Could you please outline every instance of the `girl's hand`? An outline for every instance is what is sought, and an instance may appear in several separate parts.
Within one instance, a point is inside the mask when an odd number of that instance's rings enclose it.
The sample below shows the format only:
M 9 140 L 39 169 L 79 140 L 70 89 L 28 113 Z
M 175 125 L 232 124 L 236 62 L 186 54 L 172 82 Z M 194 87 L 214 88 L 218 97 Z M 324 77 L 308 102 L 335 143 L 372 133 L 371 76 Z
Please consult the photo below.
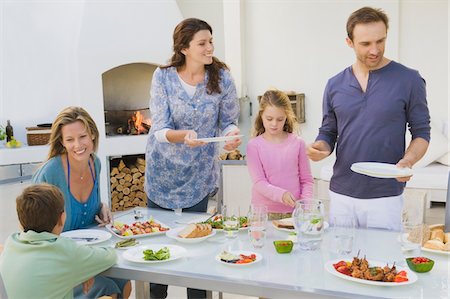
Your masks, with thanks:
M 99 223 L 99 226 L 104 226 L 112 222 L 112 215 L 110 210 L 106 205 L 102 203 L 101 209 L 98 215 L 95 216 L 95 220 Z
M 184 144 L 190 147 L 196 147 L 201 146 L 206 144 L 206 142 L 194 140 L 195 139 L 197 139 L 197 133 L 195 132 L 196 131 L 191 130 L 187 131 L 185 136 L 184 139 Z
M 236 149 L 242 142 L 240 138 L 236 138 L 232 140 L 226 142 L 223 148 L 224 150 L 228 151 L 232 151 Z M 240 131 L 238 127 L 236 130 L 232 131 L 225 136 L 228 136 L 239 135 Z
M 295 199 L 293 195 L 289 192 L 288 191 L 284 193 L 282 199 L 282 203 L 286 205 L 291 207 L 295 207 Z

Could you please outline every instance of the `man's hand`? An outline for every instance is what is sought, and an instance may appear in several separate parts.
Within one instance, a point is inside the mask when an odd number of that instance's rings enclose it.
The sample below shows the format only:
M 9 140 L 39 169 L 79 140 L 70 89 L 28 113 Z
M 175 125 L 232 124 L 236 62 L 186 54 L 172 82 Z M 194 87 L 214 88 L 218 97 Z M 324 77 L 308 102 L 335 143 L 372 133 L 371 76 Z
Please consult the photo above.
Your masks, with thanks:
M 112 215 L 110 210 L 106 205 L 102 203 L 102 205 L 99 214 L 95 216 L 95 220 L 99 223 L 99 226 L 105 226 L 110 223 L 111 223 L 112 219 Z
M 95 280 L 93 276 L 92 278 L 91 278 L 86 281 L 82 283 L 83 288 L 83 292 L 85 295 L 89 292 L 93 285 Z
M 408 160 L 404 158 L 400 160 L 399 160 L 396 166 L 400 168 L 412 168 L 412 163 Z M 406 176 L 408 177 L 399 177 L 395 179 L 399 182 L 406 182 L 410 180 L 411 176 Z
M 306 153 L 310 160 L 315 161 L 319 161 L 327 157 L 331 154 L 331 150 L 329 145 L 325 142 L 321 140 L 315 142 L 308 146 Z
M 282 203 L 286 205 L 291 207 L 295 207 L 295 199 L 293 195 L 289 192 L 288 191 L 284 193 L 282 199 Z
M 196 147 L 201 146 L 206 144 L 206 142 L 195 140 L 196 138 L 197 140 L 197 133 L 194 131 L 192 130 L 188 130 L 184 138 L 184 144 L 188 146 L 193 148 Z
M 242 142 L 240 138 L 236 138 L 232 140 L 226 142 L 223 148 L 224 150 L 228 151 L 232 151 L 236 149 L 241 143 Z M 225 135 L 228 136 L 239 135 L 240 131 L 239 128 L 238 128 Z

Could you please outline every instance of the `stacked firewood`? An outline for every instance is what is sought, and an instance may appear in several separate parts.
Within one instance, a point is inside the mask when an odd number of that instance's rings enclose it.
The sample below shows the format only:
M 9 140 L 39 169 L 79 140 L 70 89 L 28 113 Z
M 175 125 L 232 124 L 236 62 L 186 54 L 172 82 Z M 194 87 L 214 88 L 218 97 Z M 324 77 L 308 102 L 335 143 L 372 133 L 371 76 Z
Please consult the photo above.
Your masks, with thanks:
M 110 173 L 111 207 L 111 211 L 121 211 L 135 207 L 147 207 L 147 197 L 144 190 L 145 170 L 145 159 L 137 158 L 136 164 L 126 165 L 121 159 L 118 166 L 112 168 Z

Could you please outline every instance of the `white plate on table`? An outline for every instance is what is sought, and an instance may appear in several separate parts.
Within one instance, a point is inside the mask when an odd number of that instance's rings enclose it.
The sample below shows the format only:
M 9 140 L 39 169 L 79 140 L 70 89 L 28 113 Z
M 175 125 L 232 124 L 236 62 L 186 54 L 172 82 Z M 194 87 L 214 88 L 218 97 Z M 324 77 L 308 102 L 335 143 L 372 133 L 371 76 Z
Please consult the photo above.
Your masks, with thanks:
M 192 139 L 195 141 L 201 141 L 209 143 L 212 142 L 223 142 L 230 141 L 234 139 L 243 137 L 243 135 L 231 135 L 227 136 L 213 137 L 208 138 L 204 138 Z
M 291 232 L 295 232 L 295 228 L 293 229 L 279 227 L 274 224 L 272 220 L 271 222 L 273 227 L 278 230 L 280 231 Z M 285 218 L 277 221 L 281 221 L 290 223 L 293 223 L 293 219 L 291 218 Z M 329 225 L 330 224 L 326 221 L 324 221 L 324 230 L 328 229 Z
M 357 173 L 362 174 L 373 177 L 380 178 L 394 178 L 412 176 L 413 174 L 413 170 L 409 168 L 400 168 L 393 164 L 373 162 L 360 162 L 356 163 L 352 163 L 351 170 Z
M 423 247 L 422 246 L 421 250 L 426 252 L 438 254 L 445 255 L 450 255 L 450 251 L 436 250 Z
M 161 222 L 157 220 L 154 219 L 152 220 L 161 225 L 161 227 L 168 228 L 168 230 L 164 231 L 155 232 L 125 236 L 119 235 L 112 226 L 111 224 L 106 225 L 106 228 L 115 236 L 122 239 L 139 238 L 155 236 L 159 235 L 166 234 L 166 232 L 170 231 L 170 227 Z M 147 221 L 148 220 L 143 220 L 135 221 L 131 223 L 124 222 L 120 220 L 116 219 L 114 220 L 117 221 L 122 222 L 131 226 L 134 223 Z
M 234 255 L 240 255 L 238 254 L 248 255 L 255 254 L 256 256 L 256 260 L 250 263 L 238 264 L 234 263 L 230 263 L 222 261 L 219 253 L 215 258 L 215 260 L 221 264 L 233 267 L 243 267 L 253 265 L 259 262 L 263 259 L 263 256 L 260 254 L 255 252 L 238 250 L 234 251 L 230 251 L 228 252 Z
M 216 234 L 216 230 L 213 229 L 211 233 L 211 234 L 208 235 L 203 237 L 193 238 L 183 238 L 178 236 L 179 232 L 185 228 L 186 227 L 177 227 L 179 228 L 174 228 L 168 231 L 167 230 L 166 236 L 168 237 L 176 240 L 183 243 L 198 243 L 203 241 L 215 235 Z
M 125 260 L 138 263 L 154 264 L 158 263 L 162 263 L 172 261 L 184 257 L 186 254 L 187 250 L 183 247 L 175 245 L 165 244 L 146 244 L 148 245 L 143 245 L 126 250 L 122 255 Z M 145 260 L 143 251 L 149 249 L 154 251 L 158 251 L 164 247 L 168 247 L 170 254 L 170 258 L 165 260 Z
M 110 233 L 106 231 L 94 229 L 77 229 L 79 230 L 74 230 L 68 231 L 61 233 L 61 236 L 72 239 L 73 240 L 77 243 L 83 245 L 91 245 L 103 242 L 108 240 L 112 237 L 111 233 Z
M 346 280 L 363 284 L 370 285 L 381 286 L 394 287 L 407 285 L 415 283 L 418 279 L 416 274 L 407 268 L 396 266 L 397 272 L 403 271 L 407 272 L 408 281 L 402 282 L 391 282 L 373 281 L 362 279 L 352 277 L 339 272 L 334 268 L 333 264 L 337 263 L 342 260 L 333 260 L 328 262 L 324 266 L 326 271 L 333 275 Z M 377 266 L 382 267 L 386 266 L 386 262 L 372 261 L 368 260 L 369 266 L 373 267 Z

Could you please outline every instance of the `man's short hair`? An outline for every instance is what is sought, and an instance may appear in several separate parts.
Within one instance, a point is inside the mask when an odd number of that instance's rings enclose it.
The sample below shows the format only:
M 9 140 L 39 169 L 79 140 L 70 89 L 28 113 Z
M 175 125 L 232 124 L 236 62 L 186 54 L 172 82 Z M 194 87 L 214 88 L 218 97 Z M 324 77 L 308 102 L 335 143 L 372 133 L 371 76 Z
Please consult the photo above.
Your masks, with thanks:
M 357 24 L 364 24 L 376 22 L 382 22 L 386 25 L 386 30 L 388 30 L 388 26 L 389 22 L 388 17 L 384 11 L 380 9 L 377 9 L 369 7 L 364 7 L 357 10 L 350 15 L 347 21 L 347 25 L 346 26 L 348 38 L 353 41 L 353 30 Z
M 39 233 L 42 232 L 51 232 L 58 222 L 62 213 L 64 212 L 64 197 L 60 190 L 55 186 L 44 183 L 29 186 L 23 190 L 22 194 L 19 195 L 16 200 L 16 208 L 19 221 L 25 231 L 32 230 Z

